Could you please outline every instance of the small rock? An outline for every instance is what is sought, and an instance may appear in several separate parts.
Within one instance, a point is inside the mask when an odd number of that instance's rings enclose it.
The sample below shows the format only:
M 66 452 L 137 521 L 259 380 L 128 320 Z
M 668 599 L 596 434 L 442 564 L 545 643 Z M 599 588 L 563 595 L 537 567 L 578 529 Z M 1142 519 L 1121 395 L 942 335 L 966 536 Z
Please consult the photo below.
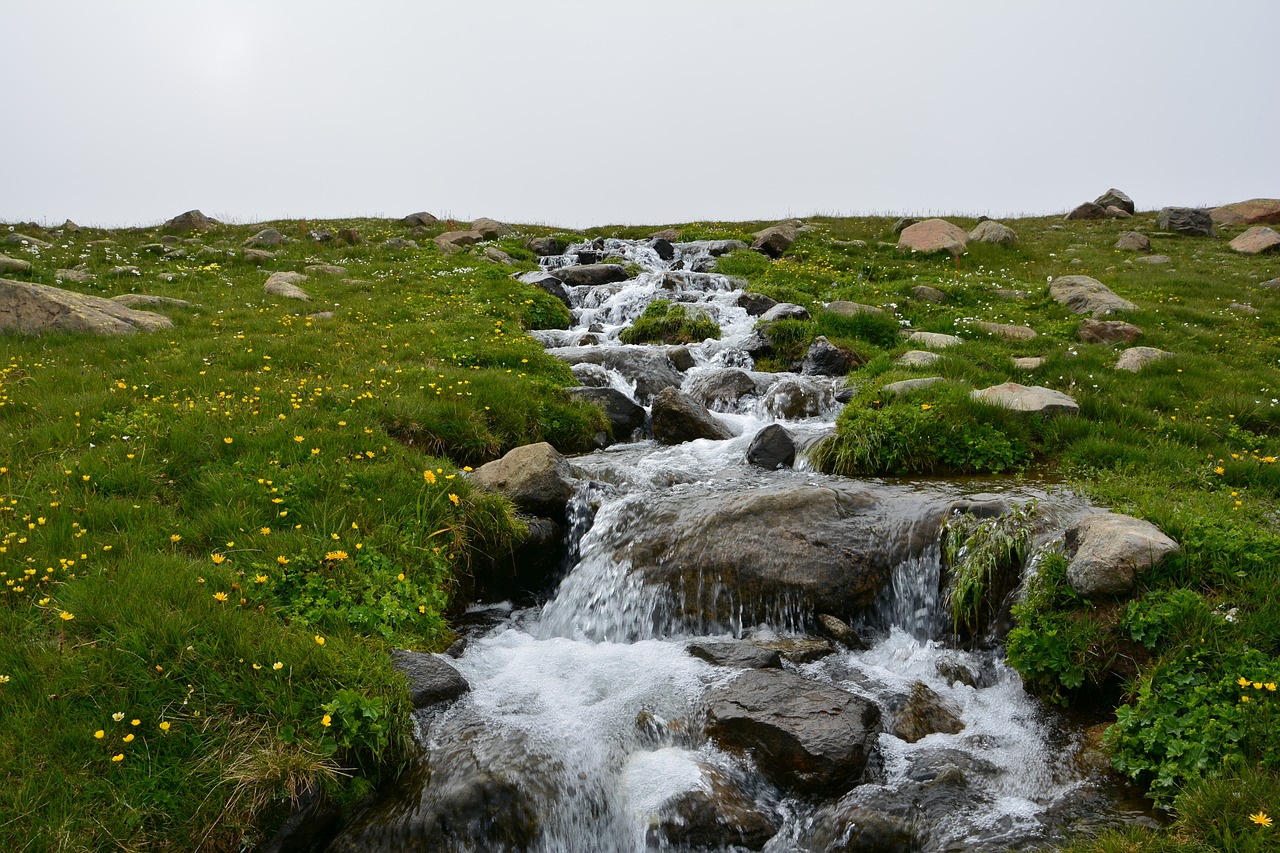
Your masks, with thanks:
M 313 264 L 305 267 L 305 272 L 311 274 L 337 276 L 343 276 L 347 275 L 347 269 L 341 266 L 326 264 Z
M 1062 392 L 1039 386 L 1027 386 L 1010 382 L 971 392 L 971 397 L 978 401 L 1000 406 L 1016 411 L 1048 415 L 1053 414 L 1074 415 L 1079 413 L 1079 407 L 1075 400 Z
M 747 311 L 748 315 L 759 317 L 778 304 L 775 300 L 762 294 L 748 291 L 744 291 L 737 299 L 737 305 Z
M 973 324 L 979 329 L 993 335 L 1012 341 L 1025 342 L 1037 338 L 1037 333 L 1029 327 L 1009 324 L 1000 324 L 984 321 L 980 321 Z
M 832 376 L 842 376 L 848 373 L 851 368 L 864 362 L 856 353 L 830 343 L 825 336 L 818 336 L 810 346 L 803 359 L 800 373 L 807 375 Z
M 758 326 L 765 326 L 782 319 L 793 319 L 805 321 L 811 319 L 810 313 L 802 306 L 790 303 L 777 303 L 760 316 Z
M 860 314 L 883 315 L 885 311 L 879 307 L 848 301 L 834 301 L 825 306 L 825 311 L 847 317 L 852 317 Z
M 918 345 L 934 349 L 942 349 L 961 344 L 965 341 L 958 336 L 936 333 L 917 331 L 908 335 L 907 340 Z
M 419 709 L 458 698 L 471 689 L 463 676 L 440 656 L 397 649 L 393 649 L 390 654 L 394 668 L 404 674 L 414 708 Z
M 835 649 L 830 641 L 823 639 L 797 638 L 790 637 L 781 637 L 776 639 L 758 640 L 751 641 L 762 649 L 777 651 L 784 660 L 799 665 L 814 662 L 835 653 Z
M 1242 303 L 1234 302 L 1228 305 L 1228 309 L 1240 313 L 1258 316 L 1259 311 L 1252 306 Z
M 725 368 L 703 373 L 692 381 L 689 386 L 689 393 L 705 405 L 723 410 L 734 410 L 743 397 L 757 394 L 758 390 L 755 382 L 748 373 L 740 369 L 732 368 Z
M 245 241 L 242 246 L 246 248 L 279 248 L 283 243 L 283 235 L 276 229 L 272 227 L 268 227 L 263 229 L 256 233 Z
M 1163 265 L 1171 262 L 1171 258 L 1166 255 L 1148 255 L 1148 256 L 1136 258 L 1134 262 L 1154 265 Z
M 654 397 L 651 409 L 652 427 L 655 439 L 664 444 L 673 445 L 699 439 L 724 440 L 732 437 L 732 431 L 692 397 L 674 388 L 665 388 Z
M 515 263 L 514 259 L 508 254 L 495 246 L 489 246 L 484 249 L 484 256 L 489 260 L 493 262 L 512 267 Z
M 1033 371 L 1041 367 L 1045 361 L 1045 357 L 1021 357 L 1012 359 L 1012 363 L 1015 369 L 1026 371 Z
M 903 380 L 883 385 L 880 392 L 885 395 L 905 395 L 921 389 L 945 382 L 944 378 L 935 376 Z M 925 353 L 936 358 L 942 358 L 936 353 Z
M 788 222 L 775 225 L 755 233 L 756 240 L 750 245 L 752 249 L 775 259 L 780 258 L 797 238 L 799 230 L 795 223 Z
M 84 270 L 68 269 L 58 269 L 55 273 L 55 278 L 60 281 L 81 284 L 86 284 L 95 281 L 96 277 L 92 274 Z
M 1131 372 L 1138 372 L 1148 365 L 1157 361 L 1172 357 L 1173 353 L 1150 347 L 1133 347 L 1122 352 L 1115 366 L 1117 370 L 1123 370 Z
M 1169 554 L 1181 552 L 1180 546 L 1151 523 L 1133 517 L 1111 513 L 1099 513 L 1086 516 L 1067 529 L 1065 539 L 1068 562 L 1067 573 L 1069 584 L 1080 596 L 1091 597 L 1127 593 L 1134 588 L 1136 578 L 1155 566 Z
M 411 239 L 396 237 L 385 240 L 382 244 L 383 248 L 390 250 L 419 249 L 418 243 Z
M 573 287 L 592 287 L 626 281 L 628 277 L 626 268 L 617 264 L 580 264 L 556 268 L 555 274 L 565 285 Z
M 1120 207 L 1112 205 L 1105 208 L 1105 213 L 1108 218 L 1115 219 L 1124 219 L 1131 218 L 1132 214 L 1131 214 Z
M 567 307 L 572 307 L 569 293 L 561 280 L 550 273 L 538 270 L 518 275 L 518 280 L 524 283 L 529 284 L 540 289 L 561 301 Z
M 699 640 L 690 643 L 685 647 L 688 654 L 717 666 L 746 669 L 782 669 L 782 660 L 777 651 L 763 648 L 748 642 L 736 641 Z
M 1009 246 L 1017 245 L 1018 237 L 1012 229 L 1000 223 L 988 220 L 979 224 L 968 236 L 970 241 Z
M 330 311 L 324 311 L 322 312 L 318 312 L 307 315 L 307 320 L 318 321 L 329 320 L 334 318 L 334 313 Z
M 897 365 L 911 367 L 928 367 L 934 365 L 944 357 L 939 353 L 920 350 L 912 350 L 905 353 L 895 362 Z
M 892 731 L 895 735 L 909 743 L 914 743 L 933 733 L 956 734 L 964 729 L 964 724 L 957 715 L 947 708 L 938 694 L 922 682 L 917 681 L 913 686 L 910 696 L 901 708 L 895 712 Z
M 796 446 L 792 435 L 781 425 L 774 423 L 763 428 L 755 435 L 748 449 L 746 457 L 749 463 L 768 470 L 775 470 L 779 468 L 793 466 L 796 454 Z
M 12 258 L 4 254 L 0 254 L 0 274 L 13 273 L 22 273 L 29 272 L 32 267 L 30 263 L 24 260 Z
M 446 255 L 455 254 L 463 251 L 468 247 L 481 242 L 485 239 L 482 233 L 476 230 L 462 230 L 445 232 L 435 237 L 434 242 L 441 252 Z
M 1080 340 L 1087 343 L 1100 343 L 1111 344 L 1122 342 L 1128 345 L 1142 335 L 1142 330 L 1134 325 L 1121 321 L 1100 321 L 1086 318 L 1081 324 L 1077 331 L 1077 335 Z
M 1199 208 L 1165 207 L 1157 213 L 1156 227 L 1164 231 L 1168 231 L 1191 236 L 1215 236 L 1212 217 L 1207 209 Z
M 1095 202 L 1086 202 L 1074 208 L 1063 218 L 1070 221 L 1085 220 L 1097 220 L 1106 218 L 1105 208 Z
M 946 251 L 956 256 L 962 254 L 967 248 L 968 235 L 956 225 L 941 219 L 929 219 L 909 226 L 902 231 L 899 237 L 898 248 L 923 253 Z
M 264 293 L 283 298 L 296 299 L 306 301 L 311 297 L 297 285 L 308 280 L 305 275 L 295 272 L 277 272 L 271 274 L 264 285 Z
M 842 620 L 829 614 L 819 613 L 816 618 L 819 627 L 829 638 L 851 650 L 865 650 L 867 647 L 861 638 L 854 629 Z
M 167 307 L 180 308 L 187 308 L 192 307 L 192 303 L 182 299 L 153 295 L 130 293 L 110 297 L 112 301 L 130 308 L 138 309 Z
M 1236 252 L 1247 255 L 1253 255 L 1273 250 L 1280 246 L 1280 235 L 1275 230 L 1263 225 L 1257 225 L 1248 229 L 1229 242 L 1229 247 Z
M 254 265 L 261 266 L 276 258 L 276 254 L 274 253 L 259 249 L 242 249 L 241 256 L 243 260 Z
M 599 406 L 604 412 L 611 424 L 614 438 L 621 441 L 628 440 L 636 430 L 644 426 L 646 415 L 645 410 L 620 391 L 611 387 L 592 387 L 584 386 L 566 389 L 572 399 L 580 400 Z
M 536 255 L 540 257 L 549 256 L 556 256 L 562 254 L 565 248 L 564 242 L 557 238 L 549 236 L 532 238 L 526 241 L 525 246 Z
M 1121 234 L 1114 247 L 1120 250 L 1140 252 L 1149 252 L 1151 249 L 1150 239 L 1145 235 L 1139 232 L 1133 231 L 1128 231 Z
M 110 278 L 115 278 L 127 276 L 136 276 L 142 274 L 137 266 L 125 265 L 123 266 L 116 266 L 108 269 L 105 275 Z
M 937 288 L 927 285 L 918 285 L 912 288 L 912 296 L 917 299 L 937 304 L 944 304 L 947 300 L 946 294 Z

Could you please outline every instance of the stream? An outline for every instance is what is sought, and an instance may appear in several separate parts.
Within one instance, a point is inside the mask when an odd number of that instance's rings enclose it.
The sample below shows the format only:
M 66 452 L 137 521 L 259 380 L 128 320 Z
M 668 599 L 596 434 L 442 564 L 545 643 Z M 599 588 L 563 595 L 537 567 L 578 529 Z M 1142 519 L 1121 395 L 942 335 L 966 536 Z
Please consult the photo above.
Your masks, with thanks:
M 863 481 L 825 475 L 808 467 L 803 450 L 832 431 L 844 377 L 754 371 L 755 316 L 743 282 L 713 272 L 724 243 L 597 240 L 541 260 L 550 275 L 619 257 L 642 271 L 628 280 L 565 284 L 573 328 L 531 333 L 572 366 L 584 386 L 612 388 L 643 407 L 672 382 L 707 404 L 733 437 L 661 444 L 643 427 L 631 439 L 570 460 L 578 484 L 566 514 L 568 565 L 553 594 L 534 606 L 479 602 L 459 624 L 468 642 L 453 664 L 472 688 L 456 702 L 423 710 L 416 716 L 422 757 L 397 785 L 357 815 L 328 849 L 336 851 L 534 851 L 538 853 L 599 853 L 603 851 L 940 851 L 1049 848 L 1073 835 L 1150 818 L 1087 748 L 1082 729 L 1027 694 L 994 639 L 969 649 L 952 643 L 942 584 L 941 526 L 957 511 L 991 514 L 1036 501 L 1042 522 L 1036 546 L 1049 548 L 1064 526 L 1090 507 L 1069 493 L 1019 479 Z M 623 346 L 617 337 L 658 297 L 682 303 L 719 323 L 723 337 L 679 348 Z M 793 466 L 768 471 L 746 461 L 753 438 L 772 423 L 785 426 L 799 451 Z M 842 619 L 858 636 L 835 643 L 818 614 Z

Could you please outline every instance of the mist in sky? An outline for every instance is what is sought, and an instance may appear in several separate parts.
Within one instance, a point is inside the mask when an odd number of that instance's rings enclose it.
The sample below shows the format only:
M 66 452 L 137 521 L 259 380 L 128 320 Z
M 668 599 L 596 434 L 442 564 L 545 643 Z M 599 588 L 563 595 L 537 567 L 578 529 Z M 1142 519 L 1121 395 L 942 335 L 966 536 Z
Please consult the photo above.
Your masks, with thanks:
M 754 2 L 576 2 L 167 2 L 51 2 L 5 3 L 0 75 L 7 83 L 0 113 L 0 220 L 117 226 L 153 224 L 193 207 L 224 221 L 402 215 L 419 209 L 459 219 L 479 217 L 570 226 L 866 213 L 1049 213 L 1067 210 L 1115 185 L 1144 209 L 1280 196 L 1277 159 L 1280 2 L 1259 0 L 1219 4 L 1148 0 L 1077 2 Z

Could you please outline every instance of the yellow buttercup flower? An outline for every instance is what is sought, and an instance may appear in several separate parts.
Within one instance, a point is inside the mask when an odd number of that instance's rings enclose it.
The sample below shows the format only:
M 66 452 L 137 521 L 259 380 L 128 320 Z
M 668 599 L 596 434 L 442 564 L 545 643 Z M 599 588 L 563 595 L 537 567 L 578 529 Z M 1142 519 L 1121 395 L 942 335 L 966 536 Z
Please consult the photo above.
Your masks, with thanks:
M 135 738 L 134 734 L 130 733 L 122 738 L 124 743 L 128 743 L 132 742 Z
M 428 470 L 424 472 L 424 480 L 429 484 L 433 484 L 437 481 L 435 475 L 432 471 Z
M 449 500 L 456 505 L 459 505 L 460 501 L 459 497 L 455 493 L 451 493 L 447 496 Z
M 117 722 L 122 721 L 125 716 L 123 712 L 114 712 L 112 715 L 112 719 Z
M 1247 687 L 1250 683 L 1249 679 L 1242 676 L 1237 680 L 1237 684 L 1242 687 Z
M 171 727 L 171 723 L 168 721 L 162 721 L 159 725 L 160 730 L 163 732 L 168 732 Z
M 321 725 L 325 727 L 331 727 L 331 716 L 328 714 L 324 714 L 321 720 Z
M 317 634 L 314 638 L 315 642 L 319 645 L 325 645 L 325 638 Z
M 276 558 L 277 563 L 282 566 L 286 565 L 290 562 L 289 559 L 282 555 L 281 555 Z
M 100 730 L 95 731 L 93 735 L 95 739 L 103 739 L 105 735 L 105 731 L 100 729 Z
M 212 562 L 216 565 L 220 565 L 225 562 L 226 558 L 224 555 L 217 553 L 211 555 Z
M 283 668 L 283 663 L 278 661 L 272 665 L 272 669 L 277 671 Z
M 124 757 L 123 753 L 120 753 L 112 756 L 111 760 L 114 762 L 121 762 Z

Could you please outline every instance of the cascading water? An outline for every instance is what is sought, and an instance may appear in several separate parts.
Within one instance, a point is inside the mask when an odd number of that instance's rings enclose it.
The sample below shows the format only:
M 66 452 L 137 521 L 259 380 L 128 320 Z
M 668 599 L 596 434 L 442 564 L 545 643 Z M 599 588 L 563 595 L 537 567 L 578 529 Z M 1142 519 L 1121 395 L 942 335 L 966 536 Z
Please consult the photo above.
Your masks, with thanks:
M 657 297 L 684 302 L 717 320 L 723 337 L 686 348 L 695 364 L 682 373 L 684 391 L 732 367 L 750 377 L 750 391 L 709 400 L 735 437 L 664 446 L 650 440 L 624 443 L 572 461 L 581 484 L 568 512 L 571 569 L 544 606 L 512 611 L 500 626 L 473 636 L 456 665 L 472 690 L 449 708 L 425 711 L 419 725 L 424 757 L 395 793 L 371 808 L 335 841 L 332 850 L 544 851 L 759 850 L 771 851 L 1028 849 L 1061 839 L 1070 828 L 1133 819 L 1093 785 L 1076 758 L 1080 739 L 1024 693 L 1016 675 L 992 652 L 949 648 L 940 577 L 939 523 L 958 507 L 992 501 L 1013 505 L 1036 499 L 1069 515 L 1082 507 L 1034 488 L 986 483 L 982 496 L 945 482 L 901 484 L 856 482 L 807 471 L 802 459 L 790 470 L 765 471 L 744 461 L 751 438 L 769 423 L 783 422 L 802 447 L 831 430 L 841 378 L 754 372 L 744 346 L 757 320 L 738 304 L 745 283 L 707 272 L 715 244 L 677 244 L 664 261 L 652 241 L 598 240 L 543 262 L 553 272 L 596 257 L 621 257 L 644 270 L 630 281 L 568 287 L 574 328 L 537 336 L 561 356 L 619 347 L 618 336 Z M 717 649 L 764 658 L 781 650 L 785 671 L 874 706 L 881 718 L 868 762 L 854 777 L 819 790 L 782 782 L 767 748 L 743 752 L 709 733 L 708 695 L 729 689 L 746 669 L 713 664 Z M 871 645 L 860 651 L 813 641 L 816 610 L 833 610 L 826 586 L 807 583 L 782 561 L 767 544 L 769 537 L 838 555 L 872 579 L 847 597 L 861 605 L 842 613 Z M 580 372 L 647 405 L 653 386 L 619 360 L 599 359 Z M 743 506 L 763 508 L 757 523 L 734 515 Z M 921 732 L 911 729 L 917 716 L 934 719 Z

